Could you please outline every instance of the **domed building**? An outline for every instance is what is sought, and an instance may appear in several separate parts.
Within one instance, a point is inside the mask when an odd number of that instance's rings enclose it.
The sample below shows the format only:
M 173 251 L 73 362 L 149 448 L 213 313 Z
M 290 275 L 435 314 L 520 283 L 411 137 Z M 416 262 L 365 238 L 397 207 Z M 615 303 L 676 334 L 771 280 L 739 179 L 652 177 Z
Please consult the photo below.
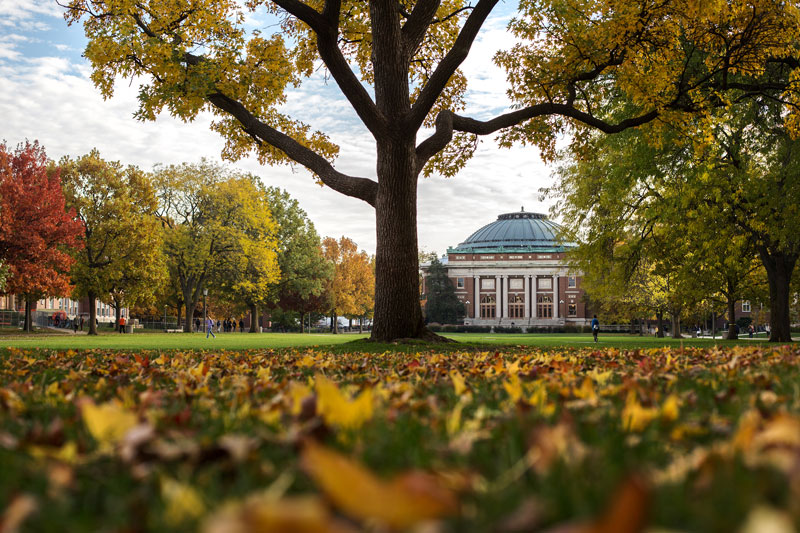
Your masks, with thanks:
M 547 326 L 570 324 L 583 325 L 590 321 L 579 276 L 569 271 L 565 261 L 565 254 L 574 244 L 561 242 L 558 237 L 560 226 L 542 214 L 522 211 L 498 215 L 497 220 L 480 228 L 457 246 L 448 249 L 445 264 L 450 278 L 456 288 L 457 297 L 466 305 L 466 325 Z

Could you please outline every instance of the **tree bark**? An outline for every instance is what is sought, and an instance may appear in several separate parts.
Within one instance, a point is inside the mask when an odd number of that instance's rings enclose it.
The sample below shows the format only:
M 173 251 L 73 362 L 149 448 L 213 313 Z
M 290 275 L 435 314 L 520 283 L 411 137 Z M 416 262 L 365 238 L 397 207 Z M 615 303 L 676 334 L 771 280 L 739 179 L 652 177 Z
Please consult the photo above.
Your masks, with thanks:
M 729 340 L 734 340 L 738 339 L 738 334 L 736 330 L 735 311 L 735 301 L 734 297 L 729 297 L 727 301 L 727 311 L 729 324 L 728 327 L 728 331 L 726 337 Z
M 672 338 L 677 339 L 683 338 L 680 331 L 680 316 L 678 312 L 674 313 L 671 313 L 671 325 L 672 329 L 671 336 Z
M 186 333 L 192 333 L 192 322 L 194 318 L 194 314 L 197 304 L 196 299 L 192 297 L 192 293 L 191 289 L 183 290 L 184 296 L 184 300 L 186 308 L 186 317 L 187 319 L 184 325 L 183 331 Z
M 797 254 L 788 254 L 781 252 L 772 253 L 763 245 L 759 250 L 759 254 L 767 273 L 770 297 L 770 342 L 791 342 L 790 319 L 790 284 L 792 273 L 798 258 Z
M 177 305 L 177 312 L 176 314 L 177 318 L 176 329 L 181 327 L 180 324 L 181 324 L 181 320 L 183 305 L 181 301 Z M 166 329 L 166 325 L 165 323 L 165 327 Z M 191 329 L 191 325 L 190 323 L 190 327 Z
M 33 331 L 32 320 L 32 303 L 30 297 L 25 297 L 25 312 L 24 327 L 24 331 L 29 333 Z
M 370 339 L 374 341 L 387 342 L 401 338 L 421 338 L 425 336 L 426 330 L 419 300 L 419 289 L 416 194 L 417 190 L 416 154 L 413 139 L 404 142 L 393 140 L 378 144 L 378 164 L 379 188 L 376 200 L 376 229 L 377 235 L 375 304 L 374 325 Z
M 250 304 L 250 324 L 249 333 L 258 333 L 258 319 L 259 321 L 258 312 L 258 306 L 254 304 Z
M 89 328 L 88 335 L 97 335 L 97 314 L 96 297 L 96 293 L 89 291 L 87 296 L 89 300 Z

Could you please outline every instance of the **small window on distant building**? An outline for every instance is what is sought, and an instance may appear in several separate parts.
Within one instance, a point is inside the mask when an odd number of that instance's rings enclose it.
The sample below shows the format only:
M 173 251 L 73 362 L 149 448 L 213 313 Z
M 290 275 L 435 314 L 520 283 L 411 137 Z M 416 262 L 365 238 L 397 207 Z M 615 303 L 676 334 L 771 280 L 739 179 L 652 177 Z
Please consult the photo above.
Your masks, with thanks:
M 750 313 L 751 311 L 751 306 L 750 301 L 744 300 L 746 301 L 742 301 L 742 312 L 745 313 Z
M 568 279 L 568 288 L 576 288 L 577 283 L 575 282 L 577 281 L 575 276 L 569 276 Z
M 457 280 L 456 287 L 459 289 L 463 289 L 464 287 L 464 278 L 462 277 L 458 277 Z
M 577 315 L 577 305 L 572 303 L 568 305 L 568 316 L 572 317 L 576 317 Z

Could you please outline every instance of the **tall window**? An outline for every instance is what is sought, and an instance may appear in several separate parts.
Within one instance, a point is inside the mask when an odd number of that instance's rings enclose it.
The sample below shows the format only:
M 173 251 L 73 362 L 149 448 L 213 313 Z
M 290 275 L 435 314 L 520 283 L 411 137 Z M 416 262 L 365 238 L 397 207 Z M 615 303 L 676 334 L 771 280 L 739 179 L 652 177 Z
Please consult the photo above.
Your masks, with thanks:
M 576 282 L 576 276 L 569 276 L 568 279 L 568 288 L 576 288 L 577 283 Z
M 577 315 L 577 305 L 573 303 L 569 303 L 571 304 L 568 304 L 568 316 L 572 317 L 576 317 Z
M 456 287 L 458 289 L 463 289 L 464 287 L 464 279 L 463 277 L 459 277 L 457 278 Z
M 525 301 L 524 294 L 510 294 L 509 299 L 508 310 L 510 318 L 524 318 Z
M 542 318 L 552 318 L 553 314 L 553 299 L 551 295 L 537 295 L 537 317 Z
M 746 300 L 742 301 L 742 312 L 745 313 L 750 313 L 751 311 L 751 306 L 750 301 Z
M 481 296 L 480 303 L 480 314 L 481 318 L 496 318 L 496 299 L 495 295 L 485 295 Z

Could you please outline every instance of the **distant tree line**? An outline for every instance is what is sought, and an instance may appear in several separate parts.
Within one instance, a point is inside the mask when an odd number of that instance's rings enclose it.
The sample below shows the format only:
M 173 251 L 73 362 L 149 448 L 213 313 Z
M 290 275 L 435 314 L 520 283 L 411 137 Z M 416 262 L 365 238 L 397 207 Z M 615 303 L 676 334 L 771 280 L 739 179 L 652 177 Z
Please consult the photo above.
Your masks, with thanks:
M 257 177 L 203 160 L 199 163 L 155 167 L 152 172 L 102 159 L 96 150 L 75 159 L 65 157 L 57 162 L 49 160 L 38 142 L 27 142 L 12 149 L 0 143 L 0 286 L 6 294 L 16 294 L 26 302 L 25 329 L 31 329 L 31 309 L 37 300 L 49 297 L 89 298 L 89 334 L 96 334 L 96 299 L 114 308 L 119 323 L 121 309 L 128 307 L 134 316 L 161 316 L 161 309 L 172 308 L 185 332 L 191 331 L 193 319 L 207 291 L 206 305 L 217 316 L 237 317 L 250 313 L 250 332 L 258 331 L 259 315 L 265 312 L 283 327 L 292 328 L 306 324 L 311 315 L 370 319 L 374 300 L 374 260 L 348 238 L 322 240 L 298 202 L 283 190 L 264 186 Z

